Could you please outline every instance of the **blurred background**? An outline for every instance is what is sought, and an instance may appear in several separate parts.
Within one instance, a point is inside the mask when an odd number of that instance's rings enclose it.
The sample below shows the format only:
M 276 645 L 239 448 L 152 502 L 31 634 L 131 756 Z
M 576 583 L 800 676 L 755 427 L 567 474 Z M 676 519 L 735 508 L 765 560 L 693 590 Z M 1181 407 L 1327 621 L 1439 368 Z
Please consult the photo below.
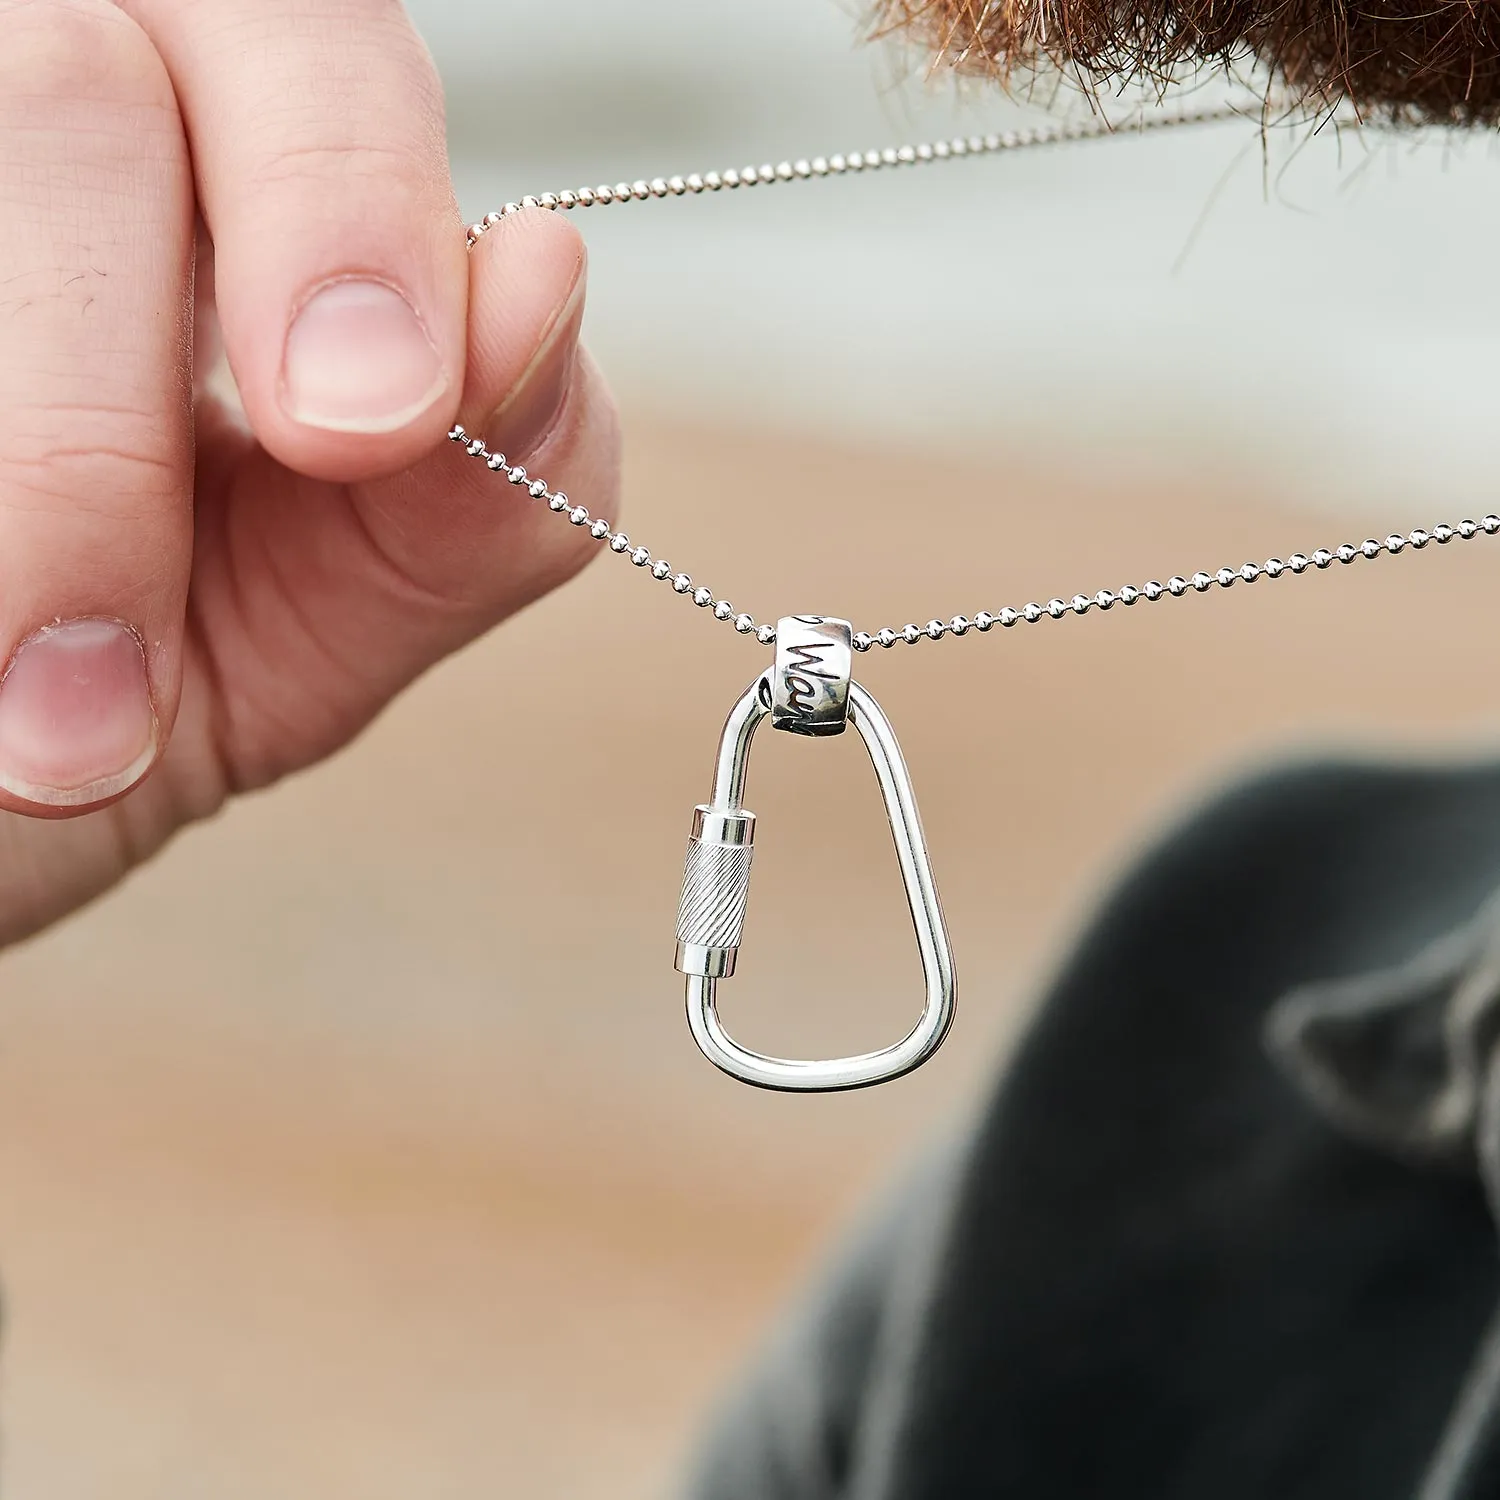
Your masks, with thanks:
M 696 1055 L 670 961 L 682 847 L 724 713 L 763 655 L 611 561 L 427 679 L 346 755 L 193 831 L 113 897 L 5 959 L 0 971 L 0 1268 L 4 1268 L 3 1479 L 10 1499 L 523 1494 L 626 1500 L 669 1493 L 693 1438 L 777 1312 L 873 1192 L 969 1115 L 1098 891 L 1162 819 L 1245 765 L 1334 746 L 1451 756 L 1494 750 L 1500 555 L 1480 543 L 1232 593 L 867 658 L 863 674 L 898 726 L 917 785 L 963 978 L 959 1024 L 940 1058 L 907 1082 L 855 1096 L 789 1099 L 735 1087 Z M 1500 170 L 1490 141 L 1272 132 L 1243 124 L 831 182 L 590 211 L 591 341 L 625 408 L 629 529 L 760 616 L 822 608 L 877 627 L 1287 554 L 1492 508 Z M 1037 111 L 931 82 L 896 49 L 858 46 L 858 14 L 832 0 L 705 6 L 698 0 L 423 0 L 413 7 L 449 83 L 456 169 L 467 217 L 526 193 L 998 128 Z M 744 1037 L 771 1048 L 863 1049 L 895 1037 L 915 1012 L 919 979 L 875 786 L 853 743 L 761 744 L 751 800 L 762 821 L 750 930 L 725 1012 Z M 811 882 L 836 940 L 818 947 L 797 919 Z M 541 642 L 573 675 L 568 693 L 532 677 Z

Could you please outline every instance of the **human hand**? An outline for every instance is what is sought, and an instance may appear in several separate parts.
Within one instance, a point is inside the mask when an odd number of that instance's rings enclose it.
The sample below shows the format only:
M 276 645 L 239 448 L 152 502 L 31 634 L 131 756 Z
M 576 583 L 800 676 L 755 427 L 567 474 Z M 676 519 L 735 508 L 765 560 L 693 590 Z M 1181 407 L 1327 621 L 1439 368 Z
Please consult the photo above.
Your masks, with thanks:
M 0 0 L 0 662 L 0 944 L 31 932 L 107 887 L 189 821 L 335 750 L 429 665 L 573 574 L 597 545 L 445 442 L 455 420 L 608 515 L 618 486 L 618 433 L 608 392 L 578 341 L 586 264 L 580 238 L 561 216 L 537 210 L 506 218 L 467 253 L 445 159 L 441 90 L 427 53 L 395 0 Z M 244 410 L 204 389 L 222 347 Z

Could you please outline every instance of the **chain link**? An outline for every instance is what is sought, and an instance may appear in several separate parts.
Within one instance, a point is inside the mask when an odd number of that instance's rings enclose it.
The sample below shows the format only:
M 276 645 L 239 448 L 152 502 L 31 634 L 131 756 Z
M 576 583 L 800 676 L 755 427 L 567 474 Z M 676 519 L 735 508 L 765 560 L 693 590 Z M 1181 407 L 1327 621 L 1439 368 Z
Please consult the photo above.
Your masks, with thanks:
M 1335 562 L 1346 565 L 1359 560 L 1372 560 L 1384 554 L 1398 555 L 1409 547 L 1419 551 L 1434 541 L 1442 546 L 1455 538 L 1466 540 L 1500 533 L 1500 515 L 1487 514 L 1478 522 L 1468 519 L 1363 542 L 1268 559 L 1263 563 L 1246 562 L 1237 568 L 1223 567 L 1214 572 L 1199 571 L 1186 578 L 1176 574 L 1163 583 L 1156 580 L 1071 597 L 977 612 L 974 616 L 957 615 L 946 621 L 935 618 L 920 626 L 914 623 L 853 634 L 853 649 L 862 653 L 872 649 L 966 635 L 971 630 L 986 634 L 997 625 L 1003 628 L 1111 610 L 1117 603 L 1125 607 L 1219 589 L 1327 569 Z M 531 477 L 523 466 L 511 464 L 503 453 L 490 451 L 482 439 L 472 438 L 462 426 L 454 426 L 448 437 L 511 483 L 588 533 L 612 552 L 623 556 L 722 622 L 768 646 L 776 642 L 775 626 L 757 623 L 752 615 L 742 612 L 685 573 L 674 572 L 667 560 L 654 558 L 646 546 L 633 544 L 627 534 L 614 530 L 608 520 L 592 517 L 586 507 L 574 504 L 565 493 L 552 491 L 544 479 Z
M 684 177 L 661 178 L 524 198 L 488 215 L 466 231 L 470 248 L 502 218 L 530 207 L 554 211 L 863 172 L 1114 136 L 1125 133 L 1248 118 L 1246 107 L 1227 105 L 1190 112 L 1145 116 L 1126 130 L 1104 119 L 893 148 Z M 1352 544 L 1206 572 L 1131 585 L 991 611 L 853 634 L 856 652 L 988 632 L 998 625 L 1004 629 L 1148 602 L 1310 572 L 1428 546 L 1500 533 L 1500 516 L 1488 514 L 1478 523 L 1468 519 Z M 448 436 L 473 457 L 607 547 L 739 633 L 768 646 L 776 642 L 776 626 L 757 621 L 631 539 L 508 459 L 457 425 Z
M 1262 99 L 1189 111 L 1167 111 L 1140 116 L 1123 125 L 1101 115 L 1082 121 L 873 150 L 704 173 L 602 185 L 524 197 L 519 202 L 509 202 L 467 228 L 467 242 L 471 248 L 487 231 L 504 218 L 528 208 L 562 211 L 634 201 L 722 191 L 883 170 L 1168 129 L 1178 127 L 1266 117 L 1268 106 Z

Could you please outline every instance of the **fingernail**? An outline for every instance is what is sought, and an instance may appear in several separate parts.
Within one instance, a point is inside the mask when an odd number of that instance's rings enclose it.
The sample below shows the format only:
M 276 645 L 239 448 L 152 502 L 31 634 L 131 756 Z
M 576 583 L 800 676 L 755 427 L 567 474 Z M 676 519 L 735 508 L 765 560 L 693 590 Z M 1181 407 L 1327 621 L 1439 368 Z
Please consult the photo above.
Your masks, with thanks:
M 82 807 L 119 794 L 141 778 L 153 762 L 157 745 L 157 725 L 149 688 L 145 653 L 139 636 L 125 624 L 105 619 L 81 619 L 46 627 L 22 642 L 0 684 L 0 788 L 34 804 L 57 807 Z
M 371 434 L 400 430 L 424 411 L 446 390 L 449 378 L 438 351 L 416 311 L 398 291 L 378 281 L 351 279 L 332 282 L 314 294 L 299 310 L 287 335 L 282 378 L 282 402 L 288 414 L 301 424 L 332 431 Z
M 584 277 L 580 274 L 568 297 L 517 382 L 484 425 L 483 430 L 492 443 L 519 455 L 533 452 L 555 424 L 570 387 L 576 362 L 585 296 Z

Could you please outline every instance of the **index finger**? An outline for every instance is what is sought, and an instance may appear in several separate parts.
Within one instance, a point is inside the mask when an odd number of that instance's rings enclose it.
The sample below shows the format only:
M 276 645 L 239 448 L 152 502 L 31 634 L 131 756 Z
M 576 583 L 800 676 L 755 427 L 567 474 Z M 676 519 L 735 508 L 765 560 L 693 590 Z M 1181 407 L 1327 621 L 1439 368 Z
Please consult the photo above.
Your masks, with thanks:
M 171 73 L 192 147 L 200 204 L 215 246 L 217 302 L 224 344 L 251 426 L 271 454 L 299 473 L 346 482 L 401 470 L 432 449 L 454 420 L 464 382 L 468 276 L 462 228 L 449 179 L 440 84 L 425 48 L 397 0 L 128 0 L 128 7 L 154 39 Z

